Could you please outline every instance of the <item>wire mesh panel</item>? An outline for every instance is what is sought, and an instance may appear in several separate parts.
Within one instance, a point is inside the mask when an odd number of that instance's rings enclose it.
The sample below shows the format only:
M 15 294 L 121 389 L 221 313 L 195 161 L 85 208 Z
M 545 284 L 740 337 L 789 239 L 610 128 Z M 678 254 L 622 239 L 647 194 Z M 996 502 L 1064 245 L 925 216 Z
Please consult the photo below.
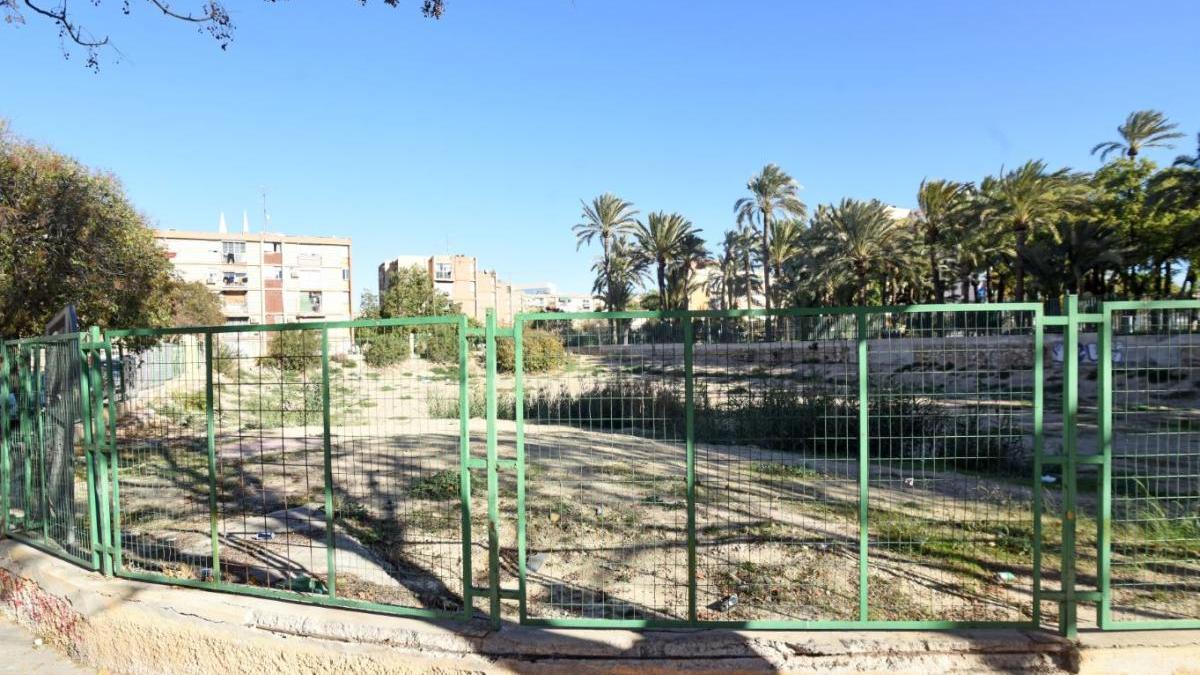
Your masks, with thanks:
M 464 563 L 462 440 L 460 350 L 458 316 L 444 323 L 425 326 L 393 326 L 329 332 L 329 389 L 332 496 L 335 515 L 335 556 L 337 595 L 367 602 L 448 612 L 465 612 L 463 575 Z
M 1035 363 L 1038 352 L 1034 310 L 876 312 L 869 316 L 868 335 L 870 465 L 868 493 L 870 619 L 882 621 L 1031 622 L 1035 537 L 1033 502 Z
M 124 390 L 117 432 L 121 571 L 282 597 L 444 615 L 463 612 L 463 520 L 460 397 L 460 316 L 426 320 L 273 327 L 131 336 L 120 347 Z
M 5 421 L 8 447 L 9 489 L 9 524 L 11 533 L 63 557 L 94 567 L 97 563 L 93 538 L 91 510 L 90 467 L 82 440 L 79 335 L 72 334 L 6 344 L 9 418 Z
M 859 526 L 856 320 L 854 314 L 777 317 L 769 334 L 762 318 L 706 318 L 695 321 L 693 357 L 694 401 L 697 619 L 702 621 L 853 621 L 859 618 Z
M 111 362 L 108 369 L 116 389 L 124 388 L 125 396 L 116 406 L 115 494 L 119 499 L 114 526 L 119 572 L 153 574 L 173 579 L 199 581 L 212 579 L 213 562 L 208 455 L 205 336 L 199 332 L 155 338 L 116 338 L 117 351 L 124 356 Z
M 684 339 L 682 322 L 649 318 L 610 320 L 567 320 L 527 321 L 523 326 L 523 410 L 524 414 L 526 558 L 525 583 L 527 617 L 533 621 L 636 622 L 685 621 L 688 617 L 687 495 L 685 425 Z
M 1200 304 L 1165 303 L 1142 308 L 1116 309 L 1109 314 L 1112 336 L 1111 359 L 1106 365 L 1111 368 L 1111 467 L 1110 616 L 1115 625 L 1160 622 L 1165 627 L 1174 622 L 1200 622 Z

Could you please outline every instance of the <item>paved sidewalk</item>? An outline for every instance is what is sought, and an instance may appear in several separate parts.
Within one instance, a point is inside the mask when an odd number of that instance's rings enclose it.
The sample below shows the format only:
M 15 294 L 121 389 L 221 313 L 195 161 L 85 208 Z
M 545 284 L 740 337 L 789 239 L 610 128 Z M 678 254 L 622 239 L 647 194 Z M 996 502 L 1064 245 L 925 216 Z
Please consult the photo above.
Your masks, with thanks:
M 95 672 L 82 669 L 52 647 L 35 645 L 36 636 L 0 612 L 0 675 L 20 674 L 39 675 L 78 675 Z

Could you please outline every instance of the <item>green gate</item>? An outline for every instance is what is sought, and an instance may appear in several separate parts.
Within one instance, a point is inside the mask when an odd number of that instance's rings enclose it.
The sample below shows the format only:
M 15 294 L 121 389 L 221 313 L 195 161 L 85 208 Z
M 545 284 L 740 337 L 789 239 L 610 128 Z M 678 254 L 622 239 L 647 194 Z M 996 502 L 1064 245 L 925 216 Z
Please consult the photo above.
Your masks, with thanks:
M 1103 304 L 1100 339 L 1100 432 L 1102 453 L 1100 570 L 1101 594 L 1099 626 L 1108 629 L 1200 628 L 1200 414 L 1195 401 L 1200 384 L 1200 301 L 1163 301 L 1159 302 L 1111 302 Z

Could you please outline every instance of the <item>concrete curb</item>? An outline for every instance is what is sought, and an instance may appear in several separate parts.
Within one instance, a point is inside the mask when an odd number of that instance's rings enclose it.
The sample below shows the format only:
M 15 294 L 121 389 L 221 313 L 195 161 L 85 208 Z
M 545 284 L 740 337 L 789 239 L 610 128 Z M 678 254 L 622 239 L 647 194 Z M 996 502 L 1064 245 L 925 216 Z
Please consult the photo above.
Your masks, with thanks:
M 1075 645 L 1047 633 L 1022 631 L 900 632 L 843 632 L 554 630 L 512 626 L 490 633 L 485 623 L 443 623 L 393 617 L 101 577 L 11 540 L 0 541 L 0 600 L 18 619 L 86 665 L 120 673 L 289 673 L 354 672 L 362 673 L 463 672 L 786 672 L 928 673 L 947 672 L 1144 672 L 1150 657 L 1156 672 L 1200 673 L 1200 635 L 1194 632 L 1105 634 L 1094 644 Z

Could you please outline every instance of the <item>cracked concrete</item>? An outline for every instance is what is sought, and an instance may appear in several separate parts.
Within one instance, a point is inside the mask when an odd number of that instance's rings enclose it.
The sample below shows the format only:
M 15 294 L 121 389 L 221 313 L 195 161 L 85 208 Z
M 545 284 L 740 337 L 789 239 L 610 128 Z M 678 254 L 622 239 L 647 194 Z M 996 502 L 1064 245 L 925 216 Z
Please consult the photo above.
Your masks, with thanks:
M 1046 633 L 1025 631 L 867 632 L 550 630 L 509 625 L 493 633 L 482 623 L 434 622 L 294 604 L 235 595 L 105 578 L 6 539 L 0 543 L 0 602 L 23 623 L 85 665 L 115 673 L 259 673 L 266 672 L 447 673 L 510 672 L 531 673 L 654 672 L 813 672 L 938 673 L 942 672 L 1129 673 L 1153 671 L 1159 673 L 1200 673 L 1200 632 L 1094 634 L 1074 644 Z

